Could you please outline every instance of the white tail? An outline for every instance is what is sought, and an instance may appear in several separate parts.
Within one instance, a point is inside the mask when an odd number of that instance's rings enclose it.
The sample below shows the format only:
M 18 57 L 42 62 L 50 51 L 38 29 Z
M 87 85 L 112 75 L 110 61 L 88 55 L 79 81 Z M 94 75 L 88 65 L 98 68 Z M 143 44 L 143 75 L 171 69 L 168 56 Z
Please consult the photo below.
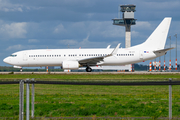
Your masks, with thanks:
M 148 48 L 156 50 L 163 49 L 164 49 L 168 33 L 171 21 L 171 17 L 167 17 L 165 18 L 164 18 L 162 22 L 159 25 L 153 32 L 145 42 L 139 45 L 132 47 L 135 48 L 146 49 Z

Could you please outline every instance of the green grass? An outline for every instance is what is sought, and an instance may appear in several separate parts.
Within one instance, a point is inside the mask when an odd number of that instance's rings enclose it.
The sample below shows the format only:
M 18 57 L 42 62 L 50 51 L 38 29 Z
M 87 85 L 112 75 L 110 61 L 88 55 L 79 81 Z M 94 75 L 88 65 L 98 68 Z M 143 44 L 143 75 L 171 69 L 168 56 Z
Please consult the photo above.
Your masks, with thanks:
M 45 79 L 52 79 L 50 80 L 56 79 L 73 80 L 83 80 L 81 79 L 90 80 L 122 80 L 124 79 L 129 80 L 127 79 L 131 80 L 133 79 L 134 80 L 142 79 L 146 80 L 151 79 L 164 79 L 173 78 L 180 79 L 180 74 L 58 74 L 60 75 L 54 74 L 2 74 L 1 76 L 0 74 L 0 79 L 24 79 L 28 78 Z
M 124 117 L 149 117 L 153 118 L 164 117 L 168 117 L 168 86 L 103 86 L 87 85 L 83 86 L 79 85 L 45 85 L 35 84 L 35 117 L 50 117 L 71 116 L 75 116 L 79 117 L 86 116 L 101 116 Z M 155 78 L 163 80 L 167 77 L 168 78 L 176 78 L 176 75 L 154 75 L 157 77 L 153 77 L 150 75 L 102 75 L 11 75 L 5 75 L 1 76 L 0 74 L 0 79 L 12 79 L 13 77 L 17 79 L 26 78 L 33 78 L 58 80 L 98 80 L 116 80 L 120 81 L 126 79 L 126 80 L 134 78 L 138 80 L 139 78 L 149 79 Z M 19 85 L 0 85 L 0 117 L 12 117 L 17 118 L 19 113 Z M 173 86 L 173 109 L 173 117 L 180 117 L 180 86 Z
M 35 85 L 35 117 L 41 116 L 46 117 L 69 116 L 94 116 L 92 115 L 101 116 L 110 116 L 131 117 L 148 116 L 153 118 L 160 117 L 168 117 L 168 86 L 82 86 L 76 85 L 78 86 L 62 85 Z M 18 106 L 19 102 L 18 89 L 19 85 L 1 85 L 0 104 L 0 116 L 5 117 L 14 117 L 14 116 L 18 117 Z M 180 101 L 179 103 L 180 95 L 179 96 L 180 90 L 179 86 L 173 86 L 173 117 L 179 117 L 180 107 Z

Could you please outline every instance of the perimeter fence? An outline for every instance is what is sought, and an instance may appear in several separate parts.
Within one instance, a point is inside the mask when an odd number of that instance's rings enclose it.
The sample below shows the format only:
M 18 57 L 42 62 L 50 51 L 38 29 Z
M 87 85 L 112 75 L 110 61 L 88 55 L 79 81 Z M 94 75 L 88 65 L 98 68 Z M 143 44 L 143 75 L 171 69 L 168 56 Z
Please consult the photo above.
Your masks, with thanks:
M 180 107 L 180 86 L 180 81 L 175 81 L 171 79 L 167 81 L 130 82 L 110 82 L 100 81 L 94 82 L 66 81 L 41 81 L 33 79 L 25 79 L 27 80 L 13 81 L 4 81 L 0 82 L 0 85 L 15 84 L 19 84 L 19 120 L 23 120 L 26 114 L 26 120 L 30 120 L 30 86 L 32 90 L 31 93 L 31 118 L 36 119 L 42 118 L 47 119 L 173 119 L 179 119 Z M 1 103 L 0 111 L 4 110 L 13 109 L 12 105 L 9 107 L 7 107 L 9 103 L 5 104 L 5 98 L 1 98 L 2 102 Z M 24 107 L 24 84 L 26 84 L 26 104 Z M 35 84 L 37 84 L 36 93 L 34 88 Z M 37 97 L 35 102 L 35 92 Z M 172 84 L 174 88 L 172 93 Z M 169 90 L 168 92 L 167 86 L 169 86 Z M 70 116 L 68 117 L 61 117 L 63 116 Z M 17 112 L 13 114 L 17 115 Z M 4 97 L 9 97 L 5 95 Z M 26 107 L 26 110 L 23 108 Z M 174 115 L 174 117 L 171 116 Z

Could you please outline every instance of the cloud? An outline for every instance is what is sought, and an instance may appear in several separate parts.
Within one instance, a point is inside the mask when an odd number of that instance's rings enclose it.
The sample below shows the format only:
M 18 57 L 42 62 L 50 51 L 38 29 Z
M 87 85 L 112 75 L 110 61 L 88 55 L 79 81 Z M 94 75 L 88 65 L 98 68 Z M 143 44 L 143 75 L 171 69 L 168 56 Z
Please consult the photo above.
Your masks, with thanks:
M 152 27 L 151 28 L 151 23 L 147 21 L 138 21 L 137 20 L 136 25 L 133 26 L 133 28 L 138 29 L 151 29 Z
M 13 50 L 19 50 L 23 49 L 23 46 L 20 44 L 16 45 L 10 46 L 6 49 L 6 51 Z
M 161 10 L 165 8 L 169 10 L 176 8 L 180 6 L 180 2 L 178 1 L 159 1 L 161 2 L 157 1 L 152 1 L 148 2 L 144 1 L 144 6 L 150 8 L 153 6 L 153 9 L 156 10 Z
M 6 24 L 2 24 L 0 30 L 1 37 L 2 36 L 5 38 L 25 38 L 26 32 L 27 34 L 26 28 L 26 24 L 27 26 L 26 22 L 22 22 L 20 23 L 16 23 Z
M 113 38 L 124 37 L 125 33 L 125 28 L 121 26 L 122 27 L 118 26 L 113 26 L 111 23 L 111 26 L 106 26 L 107 28 L 101 31 L 100 34 L 105 37 L 112 37 Z
M 78 25 L 76 22 L 76 25 L 71 25 L 74 27 L 81 28 L 79 29 L 83 31 L 84 30 L 88 32 L 86 33 L 90 33 L 93 36 L 100 36 L 108 38 L 110 38 L 123 37 L 125 33 L 124 31 L 124 27 L 120 27 L 112 25 L 112 21 L 101 21 L 103 22 L 95 21 L 89 21 L 87 22 L 78 22 Z
M 63 25 L 61 24 L 59 25 L 55 28 L 54 33 L 61 33 L 65 31 L 66 31 Z
M 35 39 L 30 39 L 29 38 L 28 43 L 36 43 L 40 41 L 36 39 Z
M 107 47 L 107 45 L 116 45 L 120 42 L 116 41 L 110 41 L 110 43 L 106 41 L 98 41 L 94 42 L 90 41 L 89 40 L 90 35 L 88 34 L 86 38 L 85 38 L 77 44 L 78 46 L 77 47 L 91 48 L 98 48 L 103 47 Z
M 103 22 L 95 21 L 84 21 L 80 22 L 64 22 L 58 25 L 54 28 L 53 29 L 52 33 L 54 33 L 53 36 L 54 37 L 61 38 L 65 39 L 64 38 L 69 40 L 73 39 L 80 40 L 80 38 L 84 37 L 85 34 L 89 34 L 92 36 L 90 37 L 97 38 L 97 37 L 102 38 L 99 40 L 102 40 L 108 38 L 120 38 L 125 36 L 125 29 L 124 27 L 120 27 L 118 26 L 112 25 L 112 21 L 101 21 Z
M 0 11 L 9 12 L 15 12 L 13 11 L 23 12 L 22 7 L 24 6 L 20 4 L 12 4 L 8 1 L 10 0 L 0 0 Z
M 59 44 L 68 45 L 75 45 L 79 43 L 75 40 L 71 40 L 65 39 L 67 40 L 61 40 L 58 42 Z
M 70 47 L 71 48 L 80 48 L 78 47 L 87 48 L 100 48 L 100 46 L 103 47 L 107 47 L 107 45 L 116 45 L 120 42 L 118 41 L 112 41 L 108 42 L 104 41 L 100 42 L 102 41 L 97 41 L 95 42 L 89 41 L 90 35 L 89 33 L 83 40 L 78 42 L 78 40 L 62 40 L 58 41 L 58 44 L 62 44 Z
M 139 32 L 135 31 L 131 31 L 131 33 L 132 37 L 136 37 L 140 36 Z
M 87 16 L 88 18 L 92 18 L 94 15 L 94 13 L 88 13 Z
M 83 40 L 79 42 L 76 40 L 71 40 L 65 39 L 67 40 L 60 40 L 58 43 L 60 44 L 67 45 L 70 46 L 68 45 L 75 47 L 87 46 L 88 44 L 88 46 L 93 43 L 89 42 L 89 40 L 88 40 L 90 35 L 87 35 L 87 37 L 83 39 Z

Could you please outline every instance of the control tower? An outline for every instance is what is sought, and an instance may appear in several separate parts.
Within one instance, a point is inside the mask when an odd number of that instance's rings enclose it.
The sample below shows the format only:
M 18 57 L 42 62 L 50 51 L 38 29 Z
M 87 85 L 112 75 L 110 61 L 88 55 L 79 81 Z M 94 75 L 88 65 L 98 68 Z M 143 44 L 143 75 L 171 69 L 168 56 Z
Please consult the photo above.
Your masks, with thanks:
M 137 6 L 133 5 L 129 4 L 131 5 L 120 5 L 121 10 L 120 10 L 122 13 L 122 19 L 118 18 L 112 19 L 113 21 L 113 25 L 124 26 L 125 26 L 125 32 L 126 30 L 125 35 L 125 46 L 126 48 L 131 47 L 131 25 L 135 25 L 136 23 L 136 19 L 134 19 L 134 17 L 135 7 Z

